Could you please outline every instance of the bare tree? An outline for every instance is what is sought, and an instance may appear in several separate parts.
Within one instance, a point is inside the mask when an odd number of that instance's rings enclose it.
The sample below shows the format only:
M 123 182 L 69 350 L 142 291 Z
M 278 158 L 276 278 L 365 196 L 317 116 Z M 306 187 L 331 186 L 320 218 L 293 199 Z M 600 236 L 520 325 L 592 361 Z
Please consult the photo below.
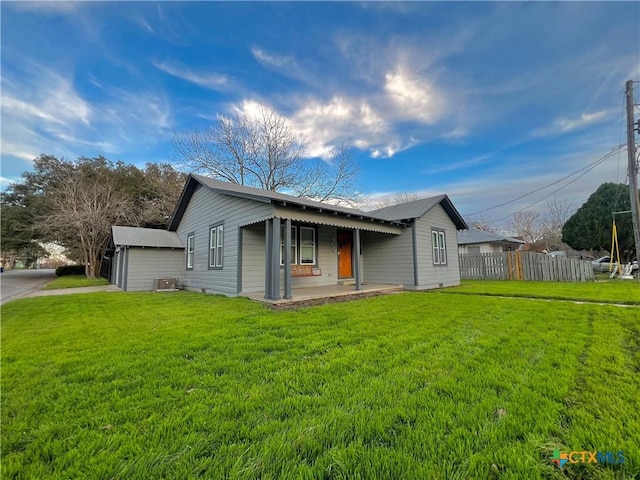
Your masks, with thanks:
M 543 237 L 549 248 L 559 248 L 563 245 L 562 238 L 562 230 L 564 225 L 571 216 L 574 210 L 573 203 L 568 200 L 547 200 L 543 216 Z
M 69 164 L 57 171 L 56 186 L 49 192 L 51 213 L 42 219 L 41 229 L 58 238 L 62 244 L 75 244 L 81 248 L 87 278 L 96 278 L 99 274 L 101 259 L 109 237 L 111 226 L 129 214 L 129 204 L 118 190 L 113 178 L 98 174 L 86 164 L 73 165 Z
M 232 117 L 222 116 L 212 125 L 203 129 L 197 129 L 174 135 L 173 142 L 176 160 L 185 168 L 191 171 L 207 174 L 224 181 L 274 191 L 287 191 L 299 196 L 337 203 L 356 203 L 361 192 L 357 180 L 359 169 L 351 150 L 342 145 L 334 148 L 329 158 L 325 160 L 306 158 L 307 142 L 296 135 L 286 119 L 269 107 L 259 106 L 254 114 L 239 112 Z
M 472 228 L 478 230 L 484 231 L 486 232 L 497 233 L 498 229 L 494 225 L 489 217 L 485 216 L 476 216 L 478 217 L 473 217 L 467 220 L 467 224 Z
M 356 205 L 360 200 L 362 188 L 356 182 L 359 175 L 359 165 L 353 160 L 353 150 L 342 144 L 333 148 L 328 160 L 315 160 L 315 165 L 310 165 L 301 171 L 297 179 L 296 185 L 291 187 L 292 193 L 297 196 L 314 199 L 321 202 L 330 202 L 336 204 L 345 204 Z
M 542 238 L 543 232 L 543 228 L 540 219 L 540 215 L 537 211 L 531 210 L 526 210 L 514 213 L 507 223 L 508 228 L 517 235 L 522 237 L 525 242 L 530 243 L 536 243 Z
M 418 195 L 414 193 L 397 193 L 393 195 L 387 195 L 380 198 L 374 203 L 375 208 L 378 209 L 394 205 L 397 205 L 414 201 L 419 199 Z

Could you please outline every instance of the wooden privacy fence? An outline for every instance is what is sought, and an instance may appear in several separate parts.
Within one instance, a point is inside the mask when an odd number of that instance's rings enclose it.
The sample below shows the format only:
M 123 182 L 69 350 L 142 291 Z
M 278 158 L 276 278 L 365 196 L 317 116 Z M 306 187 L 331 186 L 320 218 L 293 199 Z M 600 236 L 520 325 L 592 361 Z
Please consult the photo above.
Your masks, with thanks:
M 594 272 L 590 261 L 549 255 L 539 253 L 523 251 L 507 251 L 509 252 L 486 253 L 468 253 L 459 255 L 460 274 L 462 279 L 489 280 L 487 279 L 502 280 L 558 281 L 575 282 L 582 282 L 595 280 Z

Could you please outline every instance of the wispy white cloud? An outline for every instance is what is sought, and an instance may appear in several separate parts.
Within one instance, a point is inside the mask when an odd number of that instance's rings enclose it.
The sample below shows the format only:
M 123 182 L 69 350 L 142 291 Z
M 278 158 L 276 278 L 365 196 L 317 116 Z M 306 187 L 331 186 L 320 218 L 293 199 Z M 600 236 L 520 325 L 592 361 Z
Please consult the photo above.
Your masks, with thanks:
M 301 68 L 293 56 L 276 54 L 268 52 L 264 49 L 258 46 L 252 46 L 251 52 L 255 59 L 263 66 L 286 75 L 298 78 L 306 78 Z
M 18 71 L 4 69 L 2 79 L 2 117 L 3 121 L 1 154 L 5 165 L 12 159 L 30 161 L 42 153 L 68 157 L 83 155 L 89 156 L 122 152 L 128 149 L 158 142 L 159 138 L 168 133 L 173 124 L 168 100 L 162 94 L 148 90 L 140 92 L 111 87 L 96 79 L 88 78 L 89 82 L 103 92 L 100 100 L 91 102 L 80 93 L 70 77 L 24 58 L 24 70 Z M 37 71 L 39 75 L 26 75 L 24 71 Z M 13 170 L 20 168 L 15 164 Z
M 6 187 L 15 181 L 16 179 L 5 178 L 5 177 L 0 176 L 0 186 L 4 187 L 2 188 Z
M 290 118 L 293 128 L 308 140 L 310 145 L 309 155 L 323 157 L 329 154 L 333 145 L 337 143 L 348 142 L 361 149 L 384 148 L 384 143 L 382 137 L 386 136 L 388 129 L 387 123 L 377 111 L 366 101 L 339 97 L 335 97 L 326 102 L 312 100 L 302 105 Z M 394 139 L 388 139 L 398 144 L 399 140 Z
M 601 110 L 589 113 L 583 113 L 575 117 L 564 117 L 556 119 L 552 124 L 538 129 L 533 132 L 534 137 L 538 137 L 562 134 L 574 131 L 603 121 L 610 117 L 615 112 L 606 110 Z
M 17 10 L 32 11 L 44 13 L 62 13 L 64 14 L 76 12 L 82 8 L 82 2 L 70 1 L 29 1 L 25 2 L 8 2 L 8 5 Z
M 587 125 L 603 120 L 609 113 L 605 111 L 598 111 L 593 113 L 585 113 L 581 114 L 578 118 L 570 119 L 564 118 L 560 119 L 555 122 L 559 128 L 561 132 L 568 132 Z
M 431 124 L 443 113 L 444 107 L 444 102 L 441 94 L 438 93 L 435 88 L 426 78 L 415 75 L 409 75 L 403 71 L 398 71 L 386 74 L 385 79 L 384 90 L 392 104 L 396 107 L 396 114 L 401 120 L 409 119 Z
M 167 62 L 153 61 L 153 65 L 158 69 L 170 75 L 205 88 L 217 91 L 225 90 L 229 87 L 230 79 L 226 76 L 221 74 L 208 72 L 198 72 L 183 65 Z

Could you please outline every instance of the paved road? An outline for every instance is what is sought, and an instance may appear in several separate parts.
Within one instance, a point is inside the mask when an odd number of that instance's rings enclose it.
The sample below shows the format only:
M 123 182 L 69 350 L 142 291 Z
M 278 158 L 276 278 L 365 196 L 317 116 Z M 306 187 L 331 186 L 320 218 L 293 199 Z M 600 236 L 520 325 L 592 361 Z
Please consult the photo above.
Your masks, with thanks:
M 0 276 L 0 304 L 3 304 L 10 300 L 13 300 L 28 295 L 36 291 L 44 285 L 55 278 L 55 270 L 51 269 L 38 269 L 17 270 L 5 270 Z

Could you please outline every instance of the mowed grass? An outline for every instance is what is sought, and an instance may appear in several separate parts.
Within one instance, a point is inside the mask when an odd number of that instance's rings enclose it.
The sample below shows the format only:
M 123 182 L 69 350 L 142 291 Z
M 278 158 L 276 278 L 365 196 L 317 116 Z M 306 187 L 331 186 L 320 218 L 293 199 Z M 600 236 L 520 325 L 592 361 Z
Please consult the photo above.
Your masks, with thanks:
M 273 311 L 250 301 L 184 292 L 172 294 L 103 293 L 24 299 L 2 306 L 2 478 L 135 478 L 347 479 L 634 478 L 640 470 L 640 317 L 638 308 L 564 303 L 438 293 L 406 293 L 289 311 Z M 561 472 L 550 460 L 555 448 L 568 453 L 573 450 L 625 451 L 623 465 L 567 464 Z
M 89 279 L 84 275 L 70 275 L 59 277 L 44 287 L 43 290 L 50 290 L 70 288 L 85 287 L 108 285 L 109 283 L 106 279 L 102 278 L 93 279 Z
M 463 281 L 461 286 L 443 290 L 447 293 L 481 295 L 506 296 L 548 299 L 569 300 L 640 305 L 640 282 L 633 280 L 616 280 L 580 283 L 556 282 L 506 281 L 493 280 L 489 281 L 481 281 L 467 280 Z

